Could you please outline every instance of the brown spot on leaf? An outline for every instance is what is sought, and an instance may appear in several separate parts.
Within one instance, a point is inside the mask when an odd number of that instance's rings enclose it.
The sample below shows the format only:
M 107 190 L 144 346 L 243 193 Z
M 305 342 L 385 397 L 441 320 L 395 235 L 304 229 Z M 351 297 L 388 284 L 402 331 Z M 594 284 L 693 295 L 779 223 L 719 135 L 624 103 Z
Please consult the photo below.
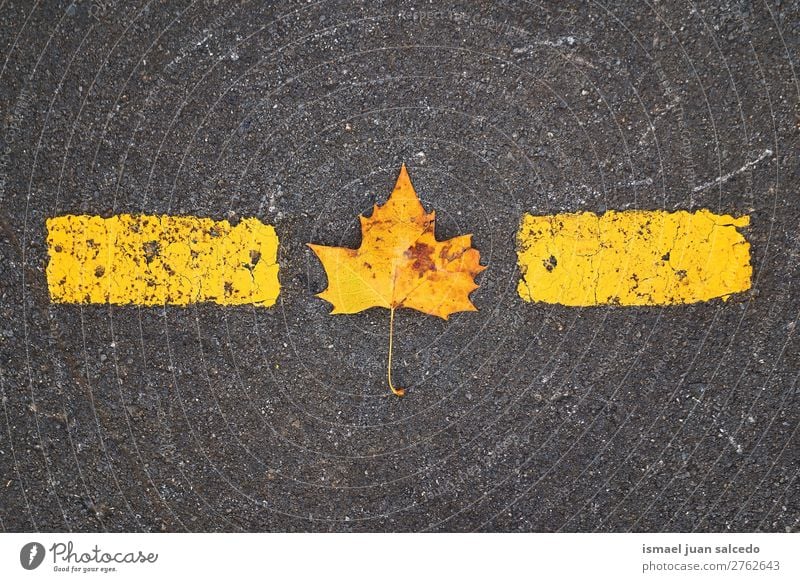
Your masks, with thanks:
M 417 242 L 407 250 L 405 254 L 407 258 L 413 261 L 412 266 L 413 270 L 414 270 L 421 274 L 427 271 L 436 270 L 436 266 L 432 256 L 434 249 L 432 246 L 421 242 Z
M 447 263 L 451 263 L 463 257 L 465 252 L 469 249 L 454 245 L 452 241 L 447 241 L 443 243 L 439 252 L 439 256 L 441 260 Z

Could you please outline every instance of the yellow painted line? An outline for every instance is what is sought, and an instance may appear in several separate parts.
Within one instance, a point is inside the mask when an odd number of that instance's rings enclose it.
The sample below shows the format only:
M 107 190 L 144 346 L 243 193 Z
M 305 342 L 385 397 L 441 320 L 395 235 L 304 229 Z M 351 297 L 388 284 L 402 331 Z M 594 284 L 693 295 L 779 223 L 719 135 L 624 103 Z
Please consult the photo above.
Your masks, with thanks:
M 47 278 L 52 301 L 59 303 L 85 303 L 153 305 L 185 305 L 197 302 L 212 302 L 224 305 L 250 304 L 267 307 L 275 303 L 280 290 L 277 259 L 278 239 L 273 227 L 253 218 L 243 219 L 233 227 L 229 222 L 189 216 L 160 216 L 123 214 L 107 218 L 85 215 L 66 215 L 47 220 L 49 260 Z
M 751 285 L 750 245 L 737 228 L 749 226 L 749 216 L 716 215 L 706 210 L 694 212 L 636 211 L 610 211 L 600 215 L 589 212 L 544 216 L 524 215 L 517 236 L 518 260 L 522 275 L 518 288 L 519 294 L 525 301 L 577 306 L 616 305 L 634 306 L 686 304 L 718 298 L 725 300 L 732 294 L 748 290 Z

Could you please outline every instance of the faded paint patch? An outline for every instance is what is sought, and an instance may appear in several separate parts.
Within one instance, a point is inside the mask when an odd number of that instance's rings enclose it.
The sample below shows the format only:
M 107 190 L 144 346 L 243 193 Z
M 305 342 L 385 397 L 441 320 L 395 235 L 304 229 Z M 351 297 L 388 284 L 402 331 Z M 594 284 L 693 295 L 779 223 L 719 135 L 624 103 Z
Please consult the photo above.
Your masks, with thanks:
M 590 212 L 544 216 L 524 215 L 517 236 L 518 257 L 522 278 L 518 285 L 518 293 L 526 301 L 578 306 L 615 305 L 629 306 L 687 304 L 718 298 L 725 300 L 732 294 L 748 290 L 751 285 L 750 245 L 736 228 L 749 226 L 749 216 L 716 215 L 707 210 L 693 212 L 635 211 L 609 211 L 601 216 Z
M 49 256 L 47 279 L 52 301 L 58 303 L 84 303 L 154 305 L 186 305 L 199 302 L 212 302 L 224 305 L 251 304 L 266 307 L 274 305 L 280 290 L 277 260 L 278 239 L 274 228 L 254 218 L 244 219 L 232 227 L 229 222 L 189 216 L 159 216 L 122 214 L 108 218 L 85 215 L 66 215 L 47 220 Z

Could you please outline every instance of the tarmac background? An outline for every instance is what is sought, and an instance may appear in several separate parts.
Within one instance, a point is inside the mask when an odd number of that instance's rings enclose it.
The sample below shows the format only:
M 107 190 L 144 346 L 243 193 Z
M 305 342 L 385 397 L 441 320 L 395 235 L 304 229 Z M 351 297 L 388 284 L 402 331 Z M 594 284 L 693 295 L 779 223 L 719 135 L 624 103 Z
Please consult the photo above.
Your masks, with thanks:
M 799 424 L 800 205 L 798 44 L 800 4 L 786 1 L 682 2 L 317 2 L 131 1 L 29 2 L 0 1 L 0 476 L 0 528 L 7 531 L 792 531 L 800 529 Z M 520 301 L 514 239 L 521 214 L 634 208 L 697 209 L 751 216 L 753 289 L 729 300 L 679 307 L 575 309 Z M 45 277 L 45 218 L 68 213 L 112 213 L 191 214 L 231 220 L 252 216 L 275 225 L 280 238 L 281 296 L 273 309 L 219 307 L 155 308 L 51 305 Z M 329 305 L 313 296 L 326 286 L 325 273 L 305 243 L 358 246 L 358 215 L 387 199 L 403 161 L 427 210 L 436 210 L 438 239 L 471 232 L 486 268 L 472 297 L 479 312 L 456 314 L 448 323 L 407 309 L 397 313 L 395 374 L 407 397 L 386 397 L 387 310 L 374 309 L 352 316 L 329 316 Z

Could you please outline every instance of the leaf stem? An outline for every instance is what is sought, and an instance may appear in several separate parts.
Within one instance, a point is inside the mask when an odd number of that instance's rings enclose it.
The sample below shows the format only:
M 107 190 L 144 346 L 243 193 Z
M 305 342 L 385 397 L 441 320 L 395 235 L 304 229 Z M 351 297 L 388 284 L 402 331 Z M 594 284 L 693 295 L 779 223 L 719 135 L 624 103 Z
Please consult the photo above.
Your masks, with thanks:
M 395 312 L 395 307 L 390 307 L 390 324 L 389 337 L 388 360 L 388 382 L 392 393 L 399 397 L 405 396 L 405 388 L 396 388 L 392 382 L 392 365 L 393 343 L 394 318 Z

